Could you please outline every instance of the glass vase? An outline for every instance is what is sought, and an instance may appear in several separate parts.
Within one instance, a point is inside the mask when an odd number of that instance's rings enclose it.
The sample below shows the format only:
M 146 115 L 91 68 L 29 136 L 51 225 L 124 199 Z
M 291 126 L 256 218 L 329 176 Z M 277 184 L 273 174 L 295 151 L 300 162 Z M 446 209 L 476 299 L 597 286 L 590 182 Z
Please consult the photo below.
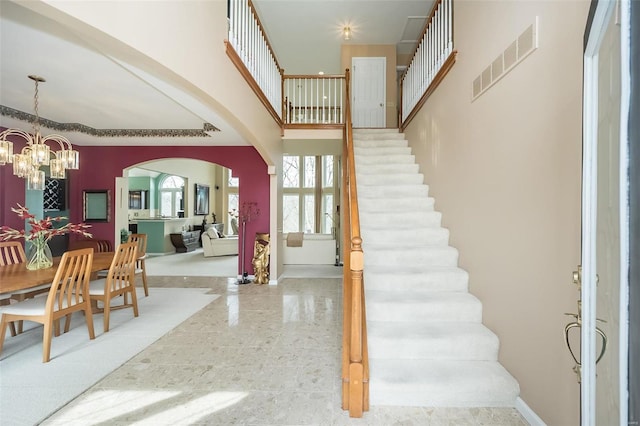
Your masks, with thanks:
M 31 241 L 27 249 L 27 269 L 30 270 L 45 269 L 53 266 L 53 257 L 48 243 L 44 240 L 40 240 L 36 239 Z

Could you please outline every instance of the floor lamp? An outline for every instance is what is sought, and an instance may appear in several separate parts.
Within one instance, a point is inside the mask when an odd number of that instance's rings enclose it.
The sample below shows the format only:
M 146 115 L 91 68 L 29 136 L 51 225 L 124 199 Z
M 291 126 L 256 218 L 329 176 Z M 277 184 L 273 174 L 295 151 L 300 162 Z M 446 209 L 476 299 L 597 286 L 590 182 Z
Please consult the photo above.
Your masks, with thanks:
M 241 256 L 242 274 L 240 278 L 237 283 L 239 285 L 252 283 L 252 281 L 248 279 L 248 273 L 246 272 L 245 259 L 246 227 L 246 223 L 259 216 L 260 211 L 257 207 L 257 203 L 253 202 L 242 203 L 239 213 L 239 216 L 242 222 L 242 247 Z

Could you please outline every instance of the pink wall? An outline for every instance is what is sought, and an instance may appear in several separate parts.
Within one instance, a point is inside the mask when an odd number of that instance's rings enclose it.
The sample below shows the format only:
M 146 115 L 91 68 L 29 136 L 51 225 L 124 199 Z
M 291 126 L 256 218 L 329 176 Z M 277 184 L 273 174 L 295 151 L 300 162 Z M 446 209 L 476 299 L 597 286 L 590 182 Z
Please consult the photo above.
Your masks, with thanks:
M 82 190 L 108 189 L 112 191 L 112 199 L 111 218 L 115 213 L 114 195 L 115 191 L 115 176 L 122 176 L 123 169 L 142 162 L 168 158 L 187 158 L 207 161 L 232 169 L 235 176 L 240 178 L 239 194 L 241 202 L 256 202 L 260 211 L 260 217 L 246 224 L 247 240 L 245 251 L 245 267 L 248 272 L 252 273 L 253 236 L 257 232 L 269 232 L 269 178 L 266 164 L 253 147 L 157 146 L 153 147 L 131 146 L 124 147 L 104 146 L 74 146 L 80 153 L 80 169 L 68 171 L 70 221 L 76 223 L 82 221 Z M 22 223 L 9 209 L 17 203 L 23 204 L 25 196 L 24 180 L 13 176 L 11 166 L 0 166 L 0 223 L 15 227 L 23 227 Z M 115 224 L 113 220 L 107 223 L 92 223 L 91 231 L 95 238 L 113 241 Z
M 5 225 L 15 229 L 24 229 L 24 221 L 19 218 L 16 214 L 11 211 L 18 203 L 25 206 L 25 180 L 17 177 L 13 175 L 12 165 L 10 164 L 4 166 L 0 166 L 0 225 Z

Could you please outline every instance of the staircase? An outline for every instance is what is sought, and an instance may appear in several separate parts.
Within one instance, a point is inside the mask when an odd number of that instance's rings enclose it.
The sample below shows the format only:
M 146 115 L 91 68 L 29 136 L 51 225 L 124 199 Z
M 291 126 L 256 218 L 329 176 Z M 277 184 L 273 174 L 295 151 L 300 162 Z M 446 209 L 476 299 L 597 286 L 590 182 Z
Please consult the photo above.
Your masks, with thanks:
M 519 392 L 519 384 L 497 361 L 499 342 L 497 336 L 482 325 L 482 306 L 480 301 L 468 292 L 468 274 L 457 266 L 459 252 L 448 244 L 449 234 L 447 229 L 441 227 L 441 214 L 434 210 L 434 199 L 428 196 L 428 191 L 404 135 L 389 129 L 354 129 L 354 142 L 361 226 L 365 263 L 365 284 L 370 370 L 370 405 L 383 405 L 461 407 L 513 407 Z

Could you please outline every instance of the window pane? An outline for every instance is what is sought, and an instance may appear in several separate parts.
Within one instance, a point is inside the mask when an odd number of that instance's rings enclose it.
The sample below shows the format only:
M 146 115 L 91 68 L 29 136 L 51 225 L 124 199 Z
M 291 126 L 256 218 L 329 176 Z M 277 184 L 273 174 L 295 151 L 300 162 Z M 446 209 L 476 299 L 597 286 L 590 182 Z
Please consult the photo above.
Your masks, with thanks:
M 315 233 L 315 208 L 314 210 L 315 203 L 315 199 L 314 195 L 308 194 L 304 196 L 304 200 L 305 204 L 304 209 L 305 214 L 304 221 L 304 232 L 311 233 Z
M 228 187 L 239 187 L 239 178 L 235 177 L 232 176 L 232 171 L 231 169 L 227 169 L 228 174 L 228 178 L 227 183 L 228 181 Z
M 283 195 L 283 233 L 294 232 L 299 232 L 299 195 Z
M 295 156 L 283 156 L 283 187 L 288 188 L 295 188 L 299 187 L 299 179 L 300 175 L 299 164 L 299 157 Z
M 161 188 L 182 188 L 184 185 L 184 179 L 178 176 L 169 176 L 163 180 Z
M 182 206 L 182 202 L 183 192 L 181 191 L 176 191 L 175 194 L 175 199 L 173 204 L 172 215 L 173 216 L 178 216 L 177 212 L 183 210 L 181 207 Z
M 163 216 L 172 216 L 172 193 L 168 191 L 160 191 L 160 214 Z
M 304 173 L 304 188 L 315 188 L 315 157 L 311 156 L 305 156 L 304 159 L 305 170 Z
M 322 213 L 323 221 L 323 229 L 321 229 L 321 233 L 332 233 L 332 228 L 337 225 L 333 222 L 337 220 L 333 212 L 333 194 L 324 194 L 323 197 L 323 209 Z
M 334 156 L 322 156 L 323 164 L 323 187 L 333 187 L 334 183 Z

